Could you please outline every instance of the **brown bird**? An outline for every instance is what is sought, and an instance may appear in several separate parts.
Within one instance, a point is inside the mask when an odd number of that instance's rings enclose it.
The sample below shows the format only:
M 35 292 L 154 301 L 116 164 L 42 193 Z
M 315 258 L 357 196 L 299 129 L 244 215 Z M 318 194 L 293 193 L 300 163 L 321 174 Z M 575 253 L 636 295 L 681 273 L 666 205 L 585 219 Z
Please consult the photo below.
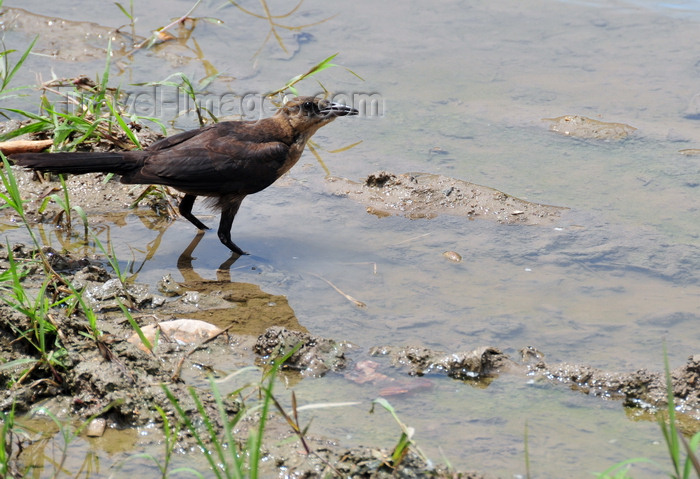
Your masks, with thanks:
M 232 251 L 240 255 L 245 254 L 231 239 L 231 227 L 242 201 L 246 196 L 264 190 L 298 162 L 307 142 L 318 129 L 340 116 L 357 115 L 358 111 L 350 107 L 314 97 L 300 97 L 289 101 L 271 117 L 255 121 L 227 121 L 167 137 L 142 150 L 102 153 L 28 153 L 12 155 L 11 159 L 15 164 L 32 169 L 57 173 L 81 174 L 95 172 L 121 174 L 121 182 L 127 184 L 156 184 L 170 186 L 186 194 L 179 203 L 179 213 L 201 230 L 210 229 L 191 213 L 196 196 L 208 197 L 211 206 L 221 210 L 218 234 L 220 241 Z

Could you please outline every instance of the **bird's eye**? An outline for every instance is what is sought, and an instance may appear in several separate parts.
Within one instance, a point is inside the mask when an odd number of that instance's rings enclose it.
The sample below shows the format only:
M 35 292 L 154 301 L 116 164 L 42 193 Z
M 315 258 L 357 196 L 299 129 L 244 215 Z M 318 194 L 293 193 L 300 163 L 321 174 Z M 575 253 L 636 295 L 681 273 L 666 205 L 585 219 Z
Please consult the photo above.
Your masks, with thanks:
M 314 110 L 314 103 L 310 101 L 305 101 L 302 106 L 303 110 L 307 111 L 308 112 L 313 112 Z

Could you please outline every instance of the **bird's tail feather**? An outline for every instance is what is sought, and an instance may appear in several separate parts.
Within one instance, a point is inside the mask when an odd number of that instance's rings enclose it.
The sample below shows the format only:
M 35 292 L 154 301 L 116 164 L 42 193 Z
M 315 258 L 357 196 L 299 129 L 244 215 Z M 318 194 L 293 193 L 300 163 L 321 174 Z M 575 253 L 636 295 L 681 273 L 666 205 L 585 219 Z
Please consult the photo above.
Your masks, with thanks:
M 138 158 L 126 152 L 114 153 L 69 153 L 25 153 L 12 155 L 10 160 L 16 164 L 27 168 L 58 173 L 65 173 L 80 174 L 98 172 L 124 174 L 133 170 L 138 167 Z

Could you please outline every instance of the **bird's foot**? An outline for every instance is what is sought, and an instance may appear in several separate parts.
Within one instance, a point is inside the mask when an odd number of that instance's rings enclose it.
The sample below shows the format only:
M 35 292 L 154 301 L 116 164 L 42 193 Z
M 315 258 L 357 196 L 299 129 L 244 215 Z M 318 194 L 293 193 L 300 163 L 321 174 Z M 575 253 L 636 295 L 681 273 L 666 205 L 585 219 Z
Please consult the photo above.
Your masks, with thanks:
M 234 244 L 230 238 L 230 237 L 219 235 L 220 240 L 224 246 L 228 247 L 233 253 L 240 255 L 248 255 L 248 253 L 239 248 L 235 243 Z

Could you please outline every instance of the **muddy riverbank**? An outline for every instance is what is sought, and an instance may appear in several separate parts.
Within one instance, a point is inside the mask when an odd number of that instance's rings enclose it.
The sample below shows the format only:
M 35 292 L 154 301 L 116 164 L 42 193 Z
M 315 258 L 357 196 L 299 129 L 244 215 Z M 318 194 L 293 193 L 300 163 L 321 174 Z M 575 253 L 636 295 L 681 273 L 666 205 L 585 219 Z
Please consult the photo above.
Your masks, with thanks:
M 243 368 L 250 366 L 264 368 L 299 344 L 301 348 L 286 361 L 282 374 L 290 381 L 324 381 L 330 374 L 358 384 L 372 384 L 380 395 L 428 394 L 437 382 L 454 380 L 490 384 L 503 375 L 519 376 L 524 381 L 560 384 L 573 392 L 621 402 L 622 406 L 653 412 L 666 406 L 665 380 L 661 371 L 604 371 L 586 364 L 548 363 L 535 344 L 510 357 L 502 345 L 473 345 L 469 351 L 441 351 L 401 344 L 384 344 L 362 352 L 353 348 L 353 338 L 324 338 L 310 335 L 298 321 L 284 296 L 265 293 L 257 285 L 232 281 L 225 270 L 216 281 L 204 280 L 190 269 L 186 254 L 177 262 L 185 282 L 166 276 L 156 284 L 141 284 L 118 278 L 101 255 L 80 256 L 67 251 L 72 243 L 80 240 L 80 226 L 66 232 L 65 251 L 44 248 L 41 254 L 31 245 L 13 244 L 0 250 L 0 270 L 9 271 L 11 257 L 30 299 L 43 292 L 52 304 L 72 295 L 71 287 L 83 292 L 86 308 L 70 303 L 51 308 L 47 316 L 54 328 L 47 337 L 61 355 L 54 361 L 46 360 L 32 344 L 32 321 L 9 305 L 0 306 L 0 351 L 6 363 L 17 365 L 1 369 L 0 380 L 4 387 L 0 397 L 3 412 L 13 407 L 18 414 L 30 414 L 40 406 L 63 418 L 84 421 L 97 415 L 105 420 L 107 428 L 124 429 L 163 424 L 158 407 L 174 422 L 178 418 L 163 386 L 176 398 L 186 415 L 202 416 L 187 387 L 195 380 L 203 407 L 218 429 L 223 427 L 214 397 L 200 382 L 212 371 L 212 358 L 224 357 Z M 505 223 L 553 224 L 567 209 L 528 203 L 487 188 L 436 175 L 399 175 L 385 172 L 368 176 L 361 184 L 332 179 L 328 190 L 366 204 L 371 213 L 437 216 L 446 213 Z M 301 454 L 299 438 L 281 416 L 272 414 L 265 451 L 277 471 L 289 471 L 306 476 L 333 472 L 358 477 L 380 477 L 397 474 L 401 477 L 421 477 L 428 471 L 436 477 L 453 477 L 454 471 L 428 462 L 419 452 L 413 451 L 394 469 L 391 462 L 392 449 L 379 444 L 349 447 L 337 438 L 303 437 L 305 451 Z M 66 180 L 73 201 L 88 211 L 91 225 L 114 220 L 139 196 L 140 190 L 97 175 L 84 175 Z M 692 355 L 686 364 L 672 371 L 674 393 L 686 433 L 696 432 L 700 415 L 700 358 Z M 61 211 L 55 204 L 40 210 L 46 193 L 57 191 L 56 182 L 38 182 L 34 174 L 12 167 L 20 188 L 29 200 L 24 207 L 31 222 L 51 223 Z M 140 206 L 146 216 L 162 220 L 168 198 L 161 197 Z M 122 313 L 122 306 L 129 308 L 134 321 L 150 335 L 151 350 Z M 239 397 L 227 396 L 224 400 L 226 414 L 233 416 L 243 407 Z M 256 423 L 255 414 L 238 431 L 242 440 Z M 183 433 L 178 439 L 183 449 L 194 446 L 192 436 Z M 47 275 L 40 258 L 45 258 L 56 276 Z M 4 221 L 8 225 L 19 219 L 6 211 Z M 3 295 L 12 302 L 13 294 L 7 283 Z M 92 324 L 84 308 L 94 312 L 96 323 Z M 18 468 L 28 460 L 18 453 Z M 478 473 L 466 473 L 460 477 L 483 477 Z

